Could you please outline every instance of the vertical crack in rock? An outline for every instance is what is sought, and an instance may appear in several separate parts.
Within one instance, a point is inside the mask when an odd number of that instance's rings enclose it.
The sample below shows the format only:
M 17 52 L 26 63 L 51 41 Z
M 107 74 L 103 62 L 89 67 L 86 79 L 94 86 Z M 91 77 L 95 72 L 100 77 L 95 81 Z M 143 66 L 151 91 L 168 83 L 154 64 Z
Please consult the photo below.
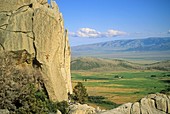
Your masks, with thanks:
M 132 103 L 130 110 L 130 114 L 132 114 L 133 108 L 134 103 L 133 105 Z
M 36 55 L 37 57 L 37 48 L 36 50 L 35 42 L 33 40 L 33 45 L 35 53 L 33 61 L 33 66 L 37 68 L 40 68 L 42 71 L 42 66 L 43 64 L 38 61 Z
M 0 46 L 4 49 L 2 50 L 5 50 L 5 48 L 0 42 Z
M 155 108 L 159 110 L 156 103 L 156 99 L 152 98 L 151 98 L 154 102 Z
M 34 28 L 33 22 L 34 24 L 34 13 L 33 11 L 32 18 L 32 29 L 33 39 L 33 43 L 34 53 L 35 51 L 34 56 L 33 63 L 33 67 L 40 68 L 42 71 L 42 66 L 43 64 L 38 61 L 37 58 L 37 49 L 35 43 L 35 35 L 34 30 L 33 26 Z
M 67 41 L 66 37 L 67 33 L 67 30 L 65 30 L 64 35 L 64 65 L 66 61 L 66 49 L 67 43 L 66 45 Z
M 168 101 L 166 99 L 166 113 L 168 113 Z
M 34 56 L 36 60 L 37 54 L 37 50 L 35 44 L 35 38 L 34 27 L 33 22 L 34 24 L 34 13 L 33 11 L 32 18 L 32 29 L 33 39 L 33 43 L 34 53 L 35 51 Z
M 7 23 L 8 23 L 6 27 L 6 30 L 10 22 L 11 18 L 13 15 L 12 11 L 11 14 L 12 15 L 10 15 Z
M 141 103 L 141 99 L 139 102 L 139 106 L 140 114 L 142 114 Z
M 35 53 L 34 57 L 35 55 L 35 59 L 37 55 L 37 50 L 35 44 L 35 38 L 34 27 L 33 22 L 34 24 L 34 13 L 33 11 L 32 18 L 32 28 L 33 40 L 33 44 Z

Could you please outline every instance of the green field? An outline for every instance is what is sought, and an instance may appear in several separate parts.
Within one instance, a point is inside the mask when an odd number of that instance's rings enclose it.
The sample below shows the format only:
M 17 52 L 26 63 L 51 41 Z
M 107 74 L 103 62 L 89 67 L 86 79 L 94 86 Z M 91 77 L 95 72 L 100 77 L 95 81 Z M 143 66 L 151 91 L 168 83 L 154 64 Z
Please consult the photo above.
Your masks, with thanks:
M 73 87 L 77 82 L 81 82 L 86 86 L 89 96 L 101 96 L 105 97 L 105 101 L 109 102 L 113 102 L 117 104 L 121 104 L 129 102 L 134 102 L 149 94 L 159 92 L 166 89 L 170 86 L 169 81 L 170 83 L 170 72 L 152 71 L 137 71 L 117 72 L 109 72 L 105 73 L 89 72 L 83 72 L 73 71 L 72 73 L 72 77 Z M 108 108 L 106 109 L 113 108 L 111 104 L 103 102 L 105 103 L 101 104 L 103 103 L 90 103 L 91 105 L 96 106 L 96 105 L 101 107 L 102 108 Z

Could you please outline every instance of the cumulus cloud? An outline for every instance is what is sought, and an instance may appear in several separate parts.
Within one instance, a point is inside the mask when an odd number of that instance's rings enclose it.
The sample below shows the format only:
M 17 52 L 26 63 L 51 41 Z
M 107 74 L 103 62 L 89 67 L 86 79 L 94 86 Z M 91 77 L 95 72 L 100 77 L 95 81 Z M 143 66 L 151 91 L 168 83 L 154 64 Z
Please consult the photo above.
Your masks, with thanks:
M 94 29 L 88 28 L 82 28 L 80 29 L 76 32 L 70 32 L 69 35 L 73 37 L 77 37 L 90 38 L 102 38 L 106 37 L 109 38 L 119 36 L 126 35 L 126 33 L 121 31 L 115 30 L 111 30 L 113 29 L 108 30 L 105 32 L 101 32 Z

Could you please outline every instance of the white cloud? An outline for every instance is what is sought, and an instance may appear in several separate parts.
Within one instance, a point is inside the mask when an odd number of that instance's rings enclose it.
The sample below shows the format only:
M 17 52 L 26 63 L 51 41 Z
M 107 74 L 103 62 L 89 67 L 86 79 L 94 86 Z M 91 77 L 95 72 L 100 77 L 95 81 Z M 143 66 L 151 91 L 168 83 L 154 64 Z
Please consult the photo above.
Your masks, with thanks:
M 115 30 L 108 30 L 107 32 L 103 34 L 104 36 L 109 37 L 113 37 L 117 36 L 126 35 L 126 33 L 121 31 Z
M 101 32 L 94 29 L 88 28 L 82 28 L 80 29 L 76 32 L 69 32 L 69 35 L 73 37 L 78 37 L 93 38 L 102 38 L 106 37 L 108 38 L 124 35 L 126 35 L 126 33 L 121 31 L 115 30 L 111 30 L 113 29 L 108 30 L 105 32 Z

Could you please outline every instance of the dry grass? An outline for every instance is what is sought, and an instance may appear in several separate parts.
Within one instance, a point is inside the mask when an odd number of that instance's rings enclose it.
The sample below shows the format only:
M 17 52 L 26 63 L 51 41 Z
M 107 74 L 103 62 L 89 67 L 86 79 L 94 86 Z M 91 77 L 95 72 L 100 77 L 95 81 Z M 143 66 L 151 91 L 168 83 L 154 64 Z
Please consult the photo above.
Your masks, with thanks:
M 99 96 L 105 96 L 109 100 L 118 104 L 121 104 L 129 102 L 134 102 L 140 99 L 142 97 L 138 95 L 129 95 L 131 96 L 126 95 L 122 95 L 114 94 L 114 92 L 126 93 L 127 91 L 127 93 L 132 92 L 141 91 L 140 89 L 124 88 L 116 88 L 100 87 L 86 87 L 89 94 L 89 95 L 94 96 L 98 95 Z
M 139 89 L 125 88 L 116 88 L 102 87 L 86 87 L 87 89 L 90 93 L 89 94 L 93 92 L 93 91 L 101 93 L 104 92 L 104 93 L 111 92 L 132 92 L 139 91 Z
M 107 96 L 107 97 L 109 100 L 118 104 L 122 104 L 130 102 L 132 102 L 132 103 L 137 101 L 143 97 L 145 96 L 141 95 L 140 96 L 138 95 L 134 95 L 126 96 L 113 94 L 112 96 Z
M 142 97 L 137 95 L 127 96 L 114 94 L 114 93 L 112 95 L 112 92 L 120 92 L 126 93 L 127 91 L 127 93 L 132 92 L 141 91 L 140 89 L 124 88 L 111 88 L 108 86 L 115 86 L 119 87 L 123 85 L 114 84 L 110 84 L 105 87 L 86 87 L 87 91 L 90 96 L 105 96 L 109 100 L 118 104 L 121 104 L 129 102 L 134 102 L 138 100 L 138 99 Z M 79 81 L 74 81 L 72 82 L 73 86 L 74 87 L 77 83 Z

